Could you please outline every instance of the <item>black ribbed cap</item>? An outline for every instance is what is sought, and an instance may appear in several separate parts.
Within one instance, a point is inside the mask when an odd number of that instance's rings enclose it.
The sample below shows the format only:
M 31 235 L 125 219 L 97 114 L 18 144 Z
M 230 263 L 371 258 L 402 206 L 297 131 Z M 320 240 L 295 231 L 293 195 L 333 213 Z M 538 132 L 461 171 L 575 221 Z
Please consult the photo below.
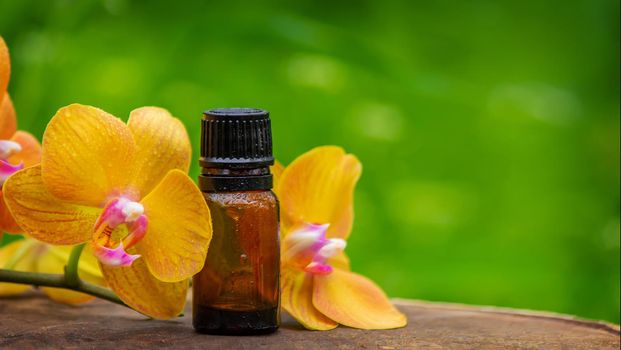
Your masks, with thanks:
M 200 166 L 207 168 L 235 167 L 240 168 L 253 168 L 273 165 L 271 126 L 268 111 L 252 108 L 220 108 L 205 111 L 201 126 L 201 141 Z

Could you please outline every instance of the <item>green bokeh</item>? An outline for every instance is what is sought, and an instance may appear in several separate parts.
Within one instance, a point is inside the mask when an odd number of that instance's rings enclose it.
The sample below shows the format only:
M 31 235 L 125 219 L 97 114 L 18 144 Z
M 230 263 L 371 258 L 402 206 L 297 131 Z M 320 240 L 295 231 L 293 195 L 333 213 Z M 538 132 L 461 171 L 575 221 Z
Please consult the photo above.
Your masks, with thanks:
M 10 88 L 22 127 L 40 137 L 47 122 L 59 107 L 75 102 L 94 105 L 125 119 L 131 109 L 145 105 L 164 106 L 185 122 L 197 153 L 200 111 L 210 107 L 251 106 L 272 111 L 276 156 L 285 164 L 316 145 L 337 144 L 359 157 L 365 168 L 356 193 L 356 224 L 347 249 L 355 269 L 377 281 L 391 296 L 550 310 L 619 322 L 620 277 L 619 224 L 619 2 L 615 0 L 501 1 L 283 1 L 0 1 L 0 33 L 11 47 L 13 72 Z

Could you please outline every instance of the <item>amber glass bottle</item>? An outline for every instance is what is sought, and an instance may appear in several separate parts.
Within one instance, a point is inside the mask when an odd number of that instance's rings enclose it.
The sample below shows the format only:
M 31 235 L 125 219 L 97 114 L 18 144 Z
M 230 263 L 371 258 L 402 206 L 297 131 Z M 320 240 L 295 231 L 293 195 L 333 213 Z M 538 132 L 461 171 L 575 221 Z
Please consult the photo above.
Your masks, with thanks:
M 269 166 L 273 164 L 272 145 L 269 112 L 257 109 L 238 108 L 206 110 L 202 122 L 202 129 L 199 185 L 210 209 L 213 222 L 213 236 L 204 268 L 193 278 L 193 326 L 197 332 L 213 334 L 258 334 L 274 332 L 278 327 L 280 321 L 279 278 L 279 210 L 277 198 L 272 191 L 272 177 Z

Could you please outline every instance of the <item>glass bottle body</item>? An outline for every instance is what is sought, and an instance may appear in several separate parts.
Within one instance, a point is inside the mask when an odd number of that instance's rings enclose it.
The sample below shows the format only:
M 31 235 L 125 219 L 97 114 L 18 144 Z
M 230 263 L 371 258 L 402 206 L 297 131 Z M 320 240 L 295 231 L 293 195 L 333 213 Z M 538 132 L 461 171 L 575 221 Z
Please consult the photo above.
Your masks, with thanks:
M 278 327 L 280 322 L 279 278 L 280 260 L 278 202 L 276 197 L 271 190 L 220 192 L 203 192 L 210 210 L 213 222 L 213 236 L 204 268 L 193 278 L 193 326 L 198 332 L 214 334 L 257 334 L 274 332 Z

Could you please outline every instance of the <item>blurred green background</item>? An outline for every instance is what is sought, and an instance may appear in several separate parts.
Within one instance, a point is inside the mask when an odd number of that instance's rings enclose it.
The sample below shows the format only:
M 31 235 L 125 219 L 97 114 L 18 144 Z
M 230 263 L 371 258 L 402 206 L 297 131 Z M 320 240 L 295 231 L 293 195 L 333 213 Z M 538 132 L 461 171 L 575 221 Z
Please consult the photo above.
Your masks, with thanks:
M 276 156 L 285 164 L 316 145 L 337 144 L 360 157 L 365 169 L 356 193 L 356 222 L 348 249 L 355 270 L 375 279 L 390 296 L 557 311 L 619 322 L 620 279 L 619 162 L 619 0 L 442 1 L 199 1 L 0 1 L 0 32 L 11 48 L 13 71 L 10 87 L 21 127 L 40 137 L 48 120 L 59 107 L 75 102 L 94 105 L 125 119 L 131 109 L 148 104 L 166 107 L 185 122 L 197 152 L 200 111 L 214 107 L 248 106 L 265 108 L 272 112 Z

